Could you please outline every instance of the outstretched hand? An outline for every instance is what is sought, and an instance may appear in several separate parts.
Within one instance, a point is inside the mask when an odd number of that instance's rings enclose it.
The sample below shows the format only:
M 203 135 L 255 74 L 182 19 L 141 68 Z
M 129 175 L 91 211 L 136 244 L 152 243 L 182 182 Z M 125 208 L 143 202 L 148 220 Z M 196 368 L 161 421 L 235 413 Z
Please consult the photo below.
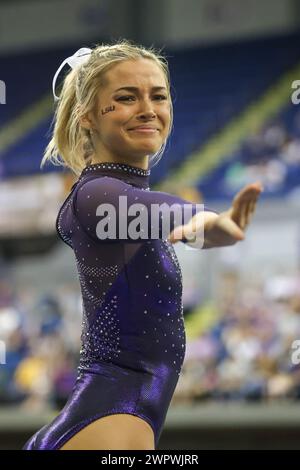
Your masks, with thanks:
M 239 241 L 243 240 L 245 236 L 244 232 L 251 220 L 255 210 L 258 198 L 263 190 L 263 185 L 259 182 L 248 184 L 237 193 L 234 198 L 230 209 L 221 213 L 215 218 L 207 221 L 204 226 L 204 243 L 203 248 L 229 246 L 234 244 Z

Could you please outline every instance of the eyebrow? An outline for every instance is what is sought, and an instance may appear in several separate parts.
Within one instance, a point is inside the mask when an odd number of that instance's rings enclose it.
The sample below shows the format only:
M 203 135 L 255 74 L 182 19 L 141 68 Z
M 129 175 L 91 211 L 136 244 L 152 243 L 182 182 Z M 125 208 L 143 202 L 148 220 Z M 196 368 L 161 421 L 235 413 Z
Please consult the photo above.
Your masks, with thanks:
M 136 87 L 128 86 L 124 87 L 122 87 L 114 91 L 115 92 L 119 91 L 120 90 L 134 91 L 138 91 L 140 90 Z M 153 88 L 152 86 L 152 91 L 165 90 L 167 90 L 166 87 L 158 86 L 154 86 Z

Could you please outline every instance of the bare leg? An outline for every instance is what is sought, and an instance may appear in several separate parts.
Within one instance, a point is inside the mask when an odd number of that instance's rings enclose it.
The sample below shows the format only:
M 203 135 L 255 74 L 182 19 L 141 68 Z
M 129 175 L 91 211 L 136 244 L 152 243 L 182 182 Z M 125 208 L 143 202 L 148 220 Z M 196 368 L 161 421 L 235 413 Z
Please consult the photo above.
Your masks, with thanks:
M 144 420 L 136 416 L 128 414 L 115 414 L 100 418 L 87 426 L 70 439 L 60 450 L 150 450 L 154 450 L 155 448 L 153 431 L 150 425 Z

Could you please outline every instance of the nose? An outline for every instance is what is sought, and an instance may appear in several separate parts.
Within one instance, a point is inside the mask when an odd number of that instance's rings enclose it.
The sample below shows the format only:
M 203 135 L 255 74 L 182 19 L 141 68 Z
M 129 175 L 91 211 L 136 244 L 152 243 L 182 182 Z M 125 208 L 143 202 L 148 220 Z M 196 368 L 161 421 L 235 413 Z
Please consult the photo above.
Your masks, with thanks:
M 152 119 L 156 117 L 156 113 L 154 109 L 153 108 L 153 104 L 151 100 L 143 100 L 141 103 L 140 108 L 141 106 L 141 111 L 138 115 L 139 118 L 142 119 Z

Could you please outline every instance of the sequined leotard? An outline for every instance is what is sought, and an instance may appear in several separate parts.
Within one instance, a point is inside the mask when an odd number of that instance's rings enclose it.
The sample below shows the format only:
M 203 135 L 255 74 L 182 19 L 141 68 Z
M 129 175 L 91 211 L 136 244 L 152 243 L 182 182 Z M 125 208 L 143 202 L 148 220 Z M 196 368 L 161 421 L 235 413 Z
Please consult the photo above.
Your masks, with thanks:
M 100 220 L 96 210 L 99 204 L 108 203 L 119 209 L 119 195 L 127 196 L 127 205 L 140 202 L 148 209 L 152 203 L 171 205 L 175 203 L 192 205 L 194 214 L 197 206 L 169 193 L 150 191 L 149 186 L 150 170 L 145 170 L 121 163 L 101 163 L 87 166 L 82 172 L 60 210 L 57 219 L 57 231 L 62 240 L 74 250 L 82 296 L 83 317 L 82 346 L 77 379 L 72 393 L 66 405 L 54 421 L 37 432 L 26 444 L 24 449 L 30 450 L 59 449 L 73 436 L 90 423 L 101 417 L 113 414 L 124 413 L 135 415 L 145 420 L 153 428 L 156 447 L 158 442 L 169 405 L 178 380 L 185 353 L 185 335 L 183 318 L 181 270 L 172 244 L 159 233 L 159 237 L 135 240 L 133 238 L 100 240 L 97 234 L 97 224 Z M 175 220 L 171 228 L 177 225 Z

